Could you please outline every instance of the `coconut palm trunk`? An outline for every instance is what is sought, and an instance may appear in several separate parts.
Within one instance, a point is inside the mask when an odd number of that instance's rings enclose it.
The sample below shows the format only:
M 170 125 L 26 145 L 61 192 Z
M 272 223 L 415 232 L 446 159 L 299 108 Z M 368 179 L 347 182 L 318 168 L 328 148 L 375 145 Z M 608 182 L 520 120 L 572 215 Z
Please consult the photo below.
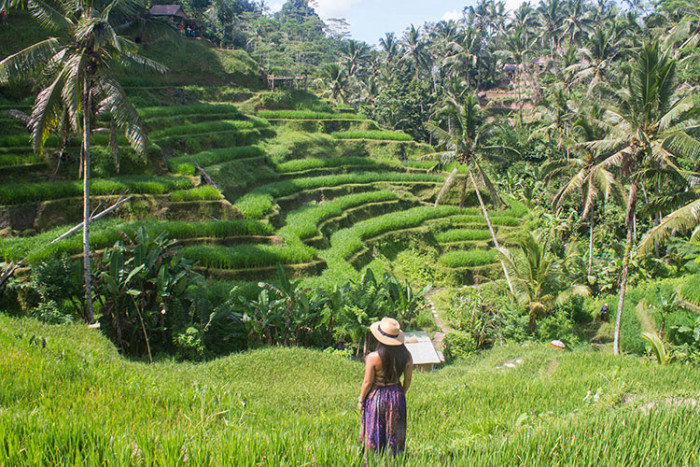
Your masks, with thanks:
M 621 275 L 619 298 L 615 324 L 613 350 L 615 355 L 620 355 L 620 338 L 621 320 L 629 272 L 629 266 L 633 237 L 633 229 L 634 231 L 633 221 L 637 189 L 637 184 L 633 181 L 630 186 L 630 188 L 625 220 L 627 231 L 627 237 L 623 259 L 623 267 Z
M 500 248 L 485 205 L 479 191 L 477 183 L 472 171 L 468 164 L 467 165 L 468 173 L 476 194 L 485 219 L 494 244 L 495 248 Z M 501 264 L 507 284 L 511 294 L 514 294 L 514 289 L 507 269 L 502 259 Z
M 587 276 L 591 276 L 592 271 L 593 249 L 593 244 L 594 222 L 594 209 L 591 207 L 589 215 L 589 259 L 588 263 Z
M 83 161 L 84 165 L 83 172 L 83 247 L 83 256 L 85 291 L 85 304 L 86 320 L 90 323 L 94 323 L 94 314 L 92 296 L 89 234 L 90 222 L 90 143 L 90 116 L 91 102 L 92 98 L 91 93 L 91 85 L 89 77 L 85 75 L 83 85 Z

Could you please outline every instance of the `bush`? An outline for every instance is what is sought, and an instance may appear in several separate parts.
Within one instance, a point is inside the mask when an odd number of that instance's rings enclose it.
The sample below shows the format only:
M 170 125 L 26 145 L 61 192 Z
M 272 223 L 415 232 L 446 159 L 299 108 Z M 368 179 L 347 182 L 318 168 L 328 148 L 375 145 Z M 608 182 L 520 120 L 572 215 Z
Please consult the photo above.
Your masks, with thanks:
M 444 338 L 443 343 L 444 347 L 443 354 L 447 363 L 453 362 L 459 358 L 466 357 L 476 352 L 477 348 L 476 342 L 470 333 L 459 331 L 450 331 Z

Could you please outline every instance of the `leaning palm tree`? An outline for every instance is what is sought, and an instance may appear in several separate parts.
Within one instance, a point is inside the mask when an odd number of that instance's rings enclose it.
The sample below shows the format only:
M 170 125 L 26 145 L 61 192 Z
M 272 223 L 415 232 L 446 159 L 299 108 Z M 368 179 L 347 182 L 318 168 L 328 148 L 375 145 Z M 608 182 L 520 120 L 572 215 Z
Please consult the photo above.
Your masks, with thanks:
M 477 181 L 477 176 L 481 179 L 489 191 L 493 202 L 498 203 L 500 199 L 494 186 L 483 169 L 481 158 L 494 157 L 499 153 L 518 153 L 514 149 L 501 146 L 493 146 L 487 145 L 486 140 L 496 127 L 485 122 L 479 104 L 473 94 L 468 94 L 465 98 L 460 98 L 450 95 L 446 98 L 445 104 L 439 113 L 449 116 L 451 124 L 451 131 L 447 131 L 431 123 L 427 124 L 430 133 L 447 151 L 423 157 L 439 157 L 443 165 L 455 161 L 466 168 L 469 179 L 474 189 L 495 247 L 499 249 L 499 244 L 484 202 L 481 195 Z M 456 178 L 459 166 L 455 166 L 435 201 L 436 206 Z M 467 184 L 467 178 L 463 179 L 459 207 L 463 207 L 465 201 Z M 509 289 L 513 290 L 508 271 L 502 261 L 503 270 Z M 478 173 L 476 178 L 474 172 Z
M 90 143 L 92 125 L 97 116 L 108 118 L 127 138 L 136 152 L 143 153 L 147 143 L 146 136 L 139 122 L 138 115 L 112 71 L 111 64 L 115 60 L 127 65 L 135 65 L 141 68 L 165 71 L 164 67 L 136 54 L 137 45 L 117 34 L 118 26 L 125 24 L 142 10 L 144 3 L 139 0 L 28 0 L 27 7 L 41 25 L 59 36 L 45 39 L 6 58 L 0 64 L 0 85 L 38 75 L 42 88 L 33 106 L 29 124 L 34 150 L 41 153 L 49 133 L 60 123 L 60 116 L 66 111 L 74 133 L 82 130 L 82 146 L 81 150 L 83 182 L 83 246 L 86 299 L 86 321 L 94 322 L 91 285 L 89 229 L 91 215 L 89 194 L 91 166 Z
M 612 96 L 613 105 L 607 110 L 604 116 L 611 125 L 612 132 L 607 139 L 580 144 L 592 150 L 610 151 L 613 155 L 601 163 L 604 167 L 617 166 L 629 182 L 625 222 L 627 236 L 623 258 L 619 297 L 614 336 L 614 354 L 620 354 L 620 325 L 629 271 L 629 265 L 633 242 L 635 206 L 641 176 L 648 176 L 648 168 L 657 167 L 675 170 L 675 155 L 696 158 L 700 155 L 700 141 L 695 137 L 699 128 L 693 115 L 698 111 L 692 92 L 684 97 L 677 90 L 677 85 L 674 81 L 676 61 L 670 58 L 669 54 L 661 49 L 657 41 L 640 47 L 637 59 L 633 61 L 623 87 Z

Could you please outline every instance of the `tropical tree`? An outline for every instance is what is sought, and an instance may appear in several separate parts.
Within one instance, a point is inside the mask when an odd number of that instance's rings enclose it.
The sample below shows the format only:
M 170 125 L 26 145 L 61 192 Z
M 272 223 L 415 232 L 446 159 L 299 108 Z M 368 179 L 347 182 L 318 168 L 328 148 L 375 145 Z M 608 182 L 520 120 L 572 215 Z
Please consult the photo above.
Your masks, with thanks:
M 577 192 L 581 192 L 583 200 L 583 206 L 581 218 L 589 217 L 589 251 L 587 276 L 592 275 L 594 218 L 596 201 L 602 197 L 605 203 L 613 194 L 618 199 L 622 199 L 623 188 L 613 172 L 601 164 L 606 156 L 594 152 L 587 148 L 579 146 L 574 148 L 574 157 L 566 159 L 549 161 L 544 168 L 547 173 L 545 178 L 550 179 L 563 175 L 567 176 L 568 180 L 554 196 L 552 204 L 556 210 L 561 210 L 563 201 Z M 583 115 L 573 124 L 572 131 L 578 141 L 591 141 L 601 139 L 605 134 L 605 130 L 597 120 L 601 109 L 594 107 L 589 115 Z
M 498 248 L 501 257 L 512 275 L 514 287 L 511 293 L 518 303 L 526 308 L 529 316 L 530 330 L 534 331 L 537 319 L 551 312 L 556 305 L 560 305 L 573 296 L 590 296 L 590 289 L 586 286 L 578 284 L 567 272 L 564 259 L 557 256 L 550 249 L 551 235 L 543 232 L 536 236 L 530 232 L 517 243 L 521 254 L 517 256 L 505 248 Z M 571 258 L 575 242 L 571 242 L 564 257 Z
M 691 114 L 698 111 L 692 94 L 684 96 L 680 93 L 674 80 L 676 61 L 660 48 L 659 41 L 644 44 L 638 52 L 638 56 L 632 63 L 623 87 L 611 96 L 612 104 L 604 115 L 611 127 L 611 134 L 606 139 L 580 144 L 593 150 L 610 151 L 613 155 L 601 163 L 604 167 L 617 166 L 629 183 L 625 221 L 627 236 L 623 258 L 619 297 L 614 336 L 614 354 L 620 354 L 620 326 L 629 272 L 629 263 L 633 245 L 635 208 L 641 177 L 650 167 L 659 166 L 670 169 L 676 169 L 675 156 L 684 156 L 696 159 L 700 153 L 700 141 L 694 136 L 697 131 L 697 122 Z
M 40 153 L 51 130 L 60 124 L 62 112 L 67 112 L 73 131 L 82 130 L 83 204 L 83 247 L 87 321 L 94 322 L 91 281 L 89 232 L 90 220 L 90 174 L 91 170 L 90 141 L 93 122 L 98 115 L 108 118 L 123 132 L 136 152 L 141 154 L 145 151 L 147 140 L 136 112 L 114 74 L 111 66 L 114 59 L 126 65 L 165 72 L 164 67 L 137 54 L 137 45 L 118 34 L 118 26 L 126 23 L 143 8 L 143 1 L 137 0 L 29 0 L 27 4 L 30 11 L 40 24 L 58 35 L 41 41 L 10 56 L 0 62 L 0 84 L 39 75 L 42 88 L 34 103 L 29 124 L 34 150 Z
M 403 41 L 404 54 L 401 58 L 409 63 L 413 66 L 416 79 L 423 70 L 427 69 L 430 61 L 429 55 L 427 51 L 426 44 L 421 33 L 420 27 L 416 28 L 412 24 L 404 36 Z
M 466 168 L 468 177 L 474 189 L 493 241 L 495 247 L 499 249 L 499 244 L 484 202 L 481 195 L 477 181 L 477 177 L 481 179 L 490 192 L 492 201 L 497 204 L 500 199 L 496 190 L 483 168 L 481 158 L 495 158 L 497 154 L 508 153 L 518 153 L 514 149 L 502 146 L 487 145 L 488 136 L 494 132 L 496 126 L 486 123 L 474 94 L 469 94 L 462 99 L 451 95 L 446 97 L 445 104 L 439 113 L 449 116 L 452 123 L 451 131 L 447 131 L 434 124 L 428 124 L 428 129 L 440 145 L 445 147 L 446 151 L 425 157 L 440 157 L 443 164 L 455 161 Z M 442 194 L 446 193 L 456 176 L 458 169 L 457 165 L 447 180 L 437 199 L 435 205 L 439 203 Z M 460 210 L 463 206 L 465 201 L 467 184 L 467 178 L 464 178 L 460 200 Z M 504 273 L 509 289 L 513 290 L 508 271 L 502 261 Z M 476 178 L 474 172 L 478 173 Z

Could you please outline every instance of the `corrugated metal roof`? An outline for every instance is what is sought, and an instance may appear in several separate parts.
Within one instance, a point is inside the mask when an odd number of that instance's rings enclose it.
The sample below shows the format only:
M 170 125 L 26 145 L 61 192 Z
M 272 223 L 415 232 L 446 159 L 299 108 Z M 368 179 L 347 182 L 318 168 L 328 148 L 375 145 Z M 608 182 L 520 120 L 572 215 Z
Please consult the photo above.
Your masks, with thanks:
M 405 332 L 405 345 L 411 354 L 413 359 L 413 363 L 417 365 L 422 364 L 435 364 L 440 363 L 443 361 L 434 347 L 427 333 L 423 331 L 418 331 L 414 332 Z
M 184 18 L 188 18 L 184 11 L 181 5 L 154 5 L 149 11 L 150 14 L 154 16 L 176 16 Z

